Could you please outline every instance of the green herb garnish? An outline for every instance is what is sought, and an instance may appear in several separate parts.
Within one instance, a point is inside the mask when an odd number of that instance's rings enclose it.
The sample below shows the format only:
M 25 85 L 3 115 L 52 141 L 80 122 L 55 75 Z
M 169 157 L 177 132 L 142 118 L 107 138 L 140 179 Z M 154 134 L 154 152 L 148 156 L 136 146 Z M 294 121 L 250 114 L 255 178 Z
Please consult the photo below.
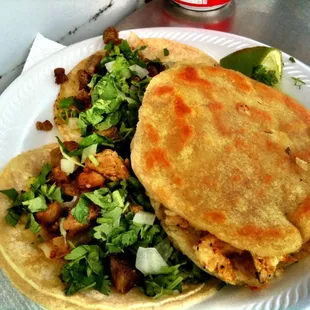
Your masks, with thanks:
M 166 48 L 164 48 L 163 51 L 164 56 L 168 56 L 170 53 L 168 49 Z
M 61 202 L 63 201 L 62 196 L 61 189 L 55 185 L 50 185 L 46 184 L 48 181 L 47 177 L 51 170 L 51 165 L 46 163 L 43 167 L 39 176 L 35 178 L 33 178 L 28 191 L 19 193 L 14 189 L 1 190 L 0 192 L 4 194 L 12 200 L 13 206 L 8 209 L 5 219 L 8 224 L 12 226 L 16 226 L 22 214 L 25 213 L 27 214 L 27 222 L 25 228 L 29 228 L 35 234 L 40 231 L 40 225 L 36 221 L 34 215 L 35 213 L 47 210 L 48 209 L 46 198 L 51 202 L 56 201 Z
M 296 62 L 294 57 L 290 56 L 292 57 L 289 57 L 289 61 L 293 63 L 295 63 Z
M 300 90 L 302 85 L 306 85 L 306 83 L 299 78 L 293 77 L 291 77 L 294 81 L 295 82 L 294 85 L 299 87 Z
M 111 282 L 109 281 L 108 277 L 105 272 L 103 264 L 104 255 L 98 245 L 83 245 L 73 249 L 69 255 L 65 256 L 65 260 L 70 261 L 61 269 L 61 278 L 63 282 L 67 283 L 67 287 L 65 291 L 65 295 L 71 295 L 79 291 L 87 289 L 92 288 L 106 295 L 110 293 Z

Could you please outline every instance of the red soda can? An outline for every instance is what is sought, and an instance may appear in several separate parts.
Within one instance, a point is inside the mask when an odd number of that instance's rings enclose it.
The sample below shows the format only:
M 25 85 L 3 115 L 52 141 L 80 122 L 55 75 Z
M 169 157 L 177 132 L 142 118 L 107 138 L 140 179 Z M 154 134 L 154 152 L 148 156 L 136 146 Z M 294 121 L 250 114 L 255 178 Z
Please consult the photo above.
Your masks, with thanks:
M 198 11 L 203 11 L 214 10 L 219 8 L 231 2 L 231 0 L 171 0 L 173 1 L 182 7 L 186 9 L 188 9 Z

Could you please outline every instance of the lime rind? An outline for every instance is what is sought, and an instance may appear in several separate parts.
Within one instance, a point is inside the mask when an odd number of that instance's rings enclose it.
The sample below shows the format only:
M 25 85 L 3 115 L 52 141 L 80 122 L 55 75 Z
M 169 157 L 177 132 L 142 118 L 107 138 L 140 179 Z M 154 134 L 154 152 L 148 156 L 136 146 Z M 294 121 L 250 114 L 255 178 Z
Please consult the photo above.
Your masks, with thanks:
M 254 47 L 242 49 L 228 55 L 220 60 L 220 65 L 225 68 L 234 70 L 240 72 L 249 77 L 252 77 L 253 69 L 261 65 L 265 67 L 269 71 L 274 71 L 279 82 L 282 77 L 282 70 L 283 66 L 282 59 L 282 55 L 281 51 L 275 48 L 263 46 L 258 46 Z
M 279 81 L 281 81 L 283 69 L 282 71 L 283 66 L 282 61 L 282 55 L 281 51 L 277 50 L 278 49 L 274 49 L 270 51 L 262 61 L 261 64 L 262 65 L 268 70 L 274 70 L 275 72 L 275 74 Z

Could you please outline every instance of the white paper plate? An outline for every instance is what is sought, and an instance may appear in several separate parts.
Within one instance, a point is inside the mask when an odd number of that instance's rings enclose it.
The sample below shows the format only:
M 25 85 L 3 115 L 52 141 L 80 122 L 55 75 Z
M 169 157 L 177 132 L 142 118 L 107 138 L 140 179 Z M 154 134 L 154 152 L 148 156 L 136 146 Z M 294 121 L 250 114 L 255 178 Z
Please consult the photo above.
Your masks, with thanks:
M 101 37 L 97 37 L 73 45 L 64 49 L 38 64 L 23 74 L 10 85 L 0 98 L 0 169 L 14 156 L 23 151 L 38 147 L 46 143 L 55 142 L 54 136 L 59 134 L 55 128 L 50 132 L 40 132 L 35 129 L 35 124 L 37 120 L 43 121 L 47 119 L 52 120 L 53 103 L 60 88 L 54 82 L 53 70 L 57 67 L 64 67 L 68 73 L 77 63 L 103 46 Z M 273 281 L 267 289 L 260 291 L 252 291 L 242 288 L 226 287 L 202 304 L 192 309 L 218 309 L 222 310 L 230 309 L 283 310 L 308 296 L 308 288 L 310 284 L 310 274 L 307 272 L 310 266 L 310 257 L 288 268 L 284 274 L 283 278 Z M 191 28 L 146 28 L 133 30 L 141 37 L 157 37 L 170 39 L 194 46 L 199 48 L 218 60 L 229 53 L 242 48 L 263 44 L 253 40 L 227 33 Z M 289 61 L 289 55 L 283 53 L 284 73 L 281 85 L 281 89 L 298 100 L 308 108 L 310 108 L 310 68 L 297 60 L 295 64 Z M 290 77 L 300 77 L 306 84 L 299 89 Z M 129 31 L 122 31 L 121 35 L 124 39 L 129 35 Z M 1 295 L 5 293 L 0 286 Z

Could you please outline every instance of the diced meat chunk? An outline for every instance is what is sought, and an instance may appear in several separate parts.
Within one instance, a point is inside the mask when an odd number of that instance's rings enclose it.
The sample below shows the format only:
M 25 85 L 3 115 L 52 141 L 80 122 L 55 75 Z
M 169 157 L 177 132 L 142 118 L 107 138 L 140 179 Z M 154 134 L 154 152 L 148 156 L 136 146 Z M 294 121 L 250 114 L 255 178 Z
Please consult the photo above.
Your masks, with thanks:
M 60 166 L 60 162 L 63 156 L 61 152 L 59 147 L 53 149 L 50 154 L 50 158 L 52 167 L 54 168 L 58 166 Z M 73 151 L 79 147 L 78 143 L 77 143 L 73 141 L 65 141 L 64 144 L 65 146 L 70 152 Z
M 138 278 L 137 270 L 132 267 L 130 263 L 126 260 L 115 256 L 110 256 L 110 265 L 111 277 L 112 283 L 117 292 L 122 293 L 120 294 L 125 294 L 128 292 L 136 285 Z
M 52 172 L 54 180 L 58 183 L 67 183 L 69 182 L 69 178 L 66 173 L 61 170 L 60 166 L 58 166 L 54 168 L 53 167 Z
M 131 168 L 131 166 L 130 161 L 127 157 L 124 161 L 125 166 L 129 169 Z
M 87 72 L 85 70 L 81 69 L 82 70 L 78 70 L 77 73 L 78 78 L 79 82 L 79 90 L 81 90 L 85 88 L 89 82 L 89 76 Z
M 61 208 L 60 203 L 55 201 L 55 202 L 52 203 L 48 205 L 48 209 L 44 211 L 38 212 L 35 215 L 36 219 L 42 224 L 44 225 L 53 223 L 58 220 L 61 216 Z
M 96 68 L 97 66 L 100 62 L 102 58 L 102 56 L 95 54 L 91 56 L 90 57 L 87 62 L 85 68 L 86 73 L 87 73 L 92 76 L 96 72 Z
M 118 130 L 116 126 L 113 126 L 108 129 L 101 131 L 97 132 L 97 133 L 110 139 L 119 139 L 120 137 L 118 133 Z
M 85 163 L 87 167 L 94 171 L 96 171 L 103 175 L 107 179 L 112 181 L 116 181 L 122 179 L 128 179 L 129 175 L 129 172 L 122 159 L 118 155 L 115 151 L 109 149 L 105 149 L 105 150 L 95 155 L 98 162 L 97 166 L 88 159 L 87 159 Z
M 55 70 L 54 68 L 55 83 L 59 85 L 65 83 L 68 79 L 67 75 L 65 73 L 65 69 L 63 68 L 56 68 Z
M 67 232 L 68 230 L 68 235 L 71 236 L 75 235 L 78 232 L 88 228 L 90 224 L 90 221 L 98 217 L 99 212 L 98 208 L 94 205 L 91 204 L 89 207 L 88 222 L 89 223 L 85 224 L 78 222 L 70 212 L 68 216 L 63 222 L 63 227 Z
M 102 186 L 103 185 L 105 180 L 103 176 L 97 172 L 93 171 L 89 171 L 91 172 L 82 172 L 82 173 L 78 175 L 77 179 L 78 185 L 80 189 L 88 189 Z
M 61 187 L 65 195 L 75 197 L 73 196 L 78 196 L 79 194 L 79 189 L 77 188 L 77 184 L 74 182 L 69 183 L 61 184 Z
M 77 142 L 73 141 L 67 141 L 63 142 L 66 148 L 71 152 L 79 148 L 79 144 Z
M 91 106 L 91 98 L 89 93 L 84 89 L 83 89 L 79 91 L 76 97 L 76 99 L 80 100 L 83 105 L 83 108 L 84 110 L 90 108 Z
M 131 77 L 130 80 L 136 82 L 140 82 L 141 80 L 141 78 L 139 76 L 135 75 Z
M 111 26 L 104 30 L 103 35 L 103 40 L 105 44 L 107 44 L 111 41 L 115 42 L 113 43 L 116 44 L 120 44 L 121 42 L 120 38 L 119 40 L 119 35 L 117 29 Z
M 63 156 L 61 152 L 59 147 L 58 147 L 54 149 L 53 149 L 50 154 L 50 159 L 52 167 L 54 168 L 58 166 L 60 166 L 60 162 Z
M 134 213 L 135 214 L 141 211 L 144 211 L 143 207 L 139 205 L 130 205 L 129 207 L 130 211 Z
M 49 120 L 45 120 L 44 122 L 37 121 L 36 124 L 36 129 L 39 131 L 48 131 L 52 130 L 53 126 L 51 122 Z
M 57 221 L 50 225 L 46 227 L 49 232 L 54 232 L 59 233 L 59 228 L 60 224 L 58 220 Z
M 70 253 L 71 249 L 69 245 L 63 236 L 58 236 L 60 237 L 56 237 L 49 241 L 48 242 L 44 242 L 38 245 L 38 246 L 44 253 L 47 258 L 52 258 L 50 259 L 57 258 L 61 258 L 65 256 Z
M 159 63 L 157 63 L 153 62 L 155 63 L 150 63 L 147 65 L 147 69 L 149 73 L 149 76 L 152 77 L 156 76 L 157 75 L 161 72 L 165 70 L 166 69 L 165 66 Z

